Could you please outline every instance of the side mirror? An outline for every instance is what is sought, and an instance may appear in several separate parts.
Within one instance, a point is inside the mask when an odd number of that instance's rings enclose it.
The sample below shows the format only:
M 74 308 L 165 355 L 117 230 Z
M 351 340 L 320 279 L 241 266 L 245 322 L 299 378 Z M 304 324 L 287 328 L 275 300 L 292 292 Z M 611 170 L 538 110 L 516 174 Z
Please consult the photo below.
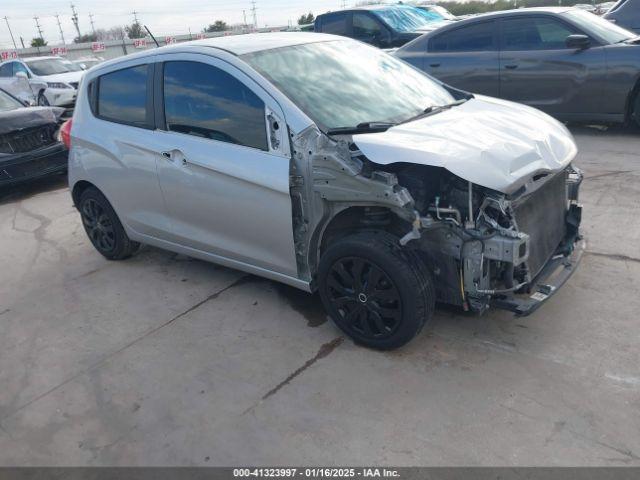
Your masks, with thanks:
M 16 77 L 21 78 L 28 79 L 28 78 L 27 74 L 23 71 L 17 71 L 15 75 Z
M 86 70 L 88 69 L 86 65 L 87 64 L 82 63 L 80 64 L 79 65 L 82 70 Z
M 591 41 L 589 37 L 585 35 L 579 34 L 574 34 L 568 36 L 565 41 L 567 48 L 576 49 L 585 49 L 589 47 L 591 43 Z

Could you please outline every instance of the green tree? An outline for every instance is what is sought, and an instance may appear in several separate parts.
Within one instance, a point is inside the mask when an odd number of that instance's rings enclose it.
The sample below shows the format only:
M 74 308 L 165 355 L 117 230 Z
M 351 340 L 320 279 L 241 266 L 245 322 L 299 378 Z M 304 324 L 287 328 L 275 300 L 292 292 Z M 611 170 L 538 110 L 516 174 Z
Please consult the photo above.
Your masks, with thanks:
M 145 36 L 142 25 L 138 22 L 136 21 L 129 26 L 125 26 L 125 30 L 127 34 L 128 38 L 133 39 L 142 38 Z
M 304 15 L 304 14 L 299 17 L 297 21 L 298 25 L 301 25 L 310 24 L 314 22 L 315 18 L 314 14 L 311 12 L 307 13 L 309 14 Z
M 85 34 L 78 37 L 75 37 L 73 41 L 75 43 L 84 43 L 93 42 L 97 41 L 97 35 L 92 33 L 93 34 Z
M 41 37 L 36 37 L 31 40 L 31 47 L 43 47 L 47 45 L 47 42 Z
M 229 29 L 227 23 L 221 20 L 217 20 L 212 24 L 211 24 L 203 30 L 207 33 L 216 32 L 221 32 L 225 31 Z

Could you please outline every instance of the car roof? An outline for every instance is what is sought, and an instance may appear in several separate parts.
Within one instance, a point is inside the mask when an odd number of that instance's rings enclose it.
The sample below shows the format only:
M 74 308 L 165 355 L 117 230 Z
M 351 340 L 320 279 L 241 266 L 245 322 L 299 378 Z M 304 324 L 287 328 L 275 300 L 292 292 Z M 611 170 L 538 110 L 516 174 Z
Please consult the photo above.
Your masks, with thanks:
M 122 60 L 139 58 L 154 55 L 160 53 L 184 52 L 185 48 L 202 47 L 216 48 L 236 56 L 267 50 L 305 44 L 342 40 L 346 40 L 346 37 L 312 32 L 268 32 L 264 33 L 241 34 L 215 37 L 199 40 L 178 43 L 144 51 L 106 61 L 102 65 L 108 66 Z
M 369 5 L 365 5 L 353 7 L 326 12 L 323 14 L 317 16 L 319 17 L 325 15 L 339 13 L 339 12 L 362 11 L 374 11 L 378 10 L 399 9 L 414 9 L 418 7 L 416 5 L 406 4 L 373 4 Z M 433 4 L 427 5 L 420 5 L 423 6 L 432 6 Z
M 527 8 L 523 8 L 489 12 L 471 16 L 462 20 L 458 23 L 471 21 L 480 18 L 487 19 L 485 18 L 517 15 L 521 14 L 542 13 L 553 13 L 558 14 L 575 9 L 572 7 L 529 7 Z

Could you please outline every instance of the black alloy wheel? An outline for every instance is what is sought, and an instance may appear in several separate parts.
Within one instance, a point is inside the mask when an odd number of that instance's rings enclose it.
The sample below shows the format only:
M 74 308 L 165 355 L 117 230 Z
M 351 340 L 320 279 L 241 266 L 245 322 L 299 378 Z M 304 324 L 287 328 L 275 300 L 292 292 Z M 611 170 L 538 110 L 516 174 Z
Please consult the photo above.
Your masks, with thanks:
M 140 244 L 129 239 L 115 211 L 104 195 L 94 187 L 89 187 L 81 193 L 78 203 L 78 209 L 80 213 L 84 229 L 96 250 L 109 260 L 117 260 L 129 257 L 139 248 Z
M 374 349 L 387 350 L 401 347 L 417 335 L 433 314 L 435 302 L 435 292 L 431 275 L 424 261 L 417 253 L 400 246 L 398 237 L 384 231 L 361 231 L 333 241 L 321 255 L 317 277 L 317 284 L 324 307 L 337 326 L 357 343 Z
M 347 257 L 340 259 L 333 264 L 327 279 L 327 292 L 330 301 L 340 316 L 342 322 L 351 333 L 370 340 L 389 338 L 397 330 L 402 318 L 402 301 L 398 289 L 388 276 L 376 265 L 367 259 L 356 257 Z
M 95 199 L 89 199 L 83 203 L 81 214 L 85 230 L 91 241 L 98 250 L 102 253 L 109 253 L 113 251 L 115 247 L 115 233 L 113 223 L 101 205 L 97 203 Z

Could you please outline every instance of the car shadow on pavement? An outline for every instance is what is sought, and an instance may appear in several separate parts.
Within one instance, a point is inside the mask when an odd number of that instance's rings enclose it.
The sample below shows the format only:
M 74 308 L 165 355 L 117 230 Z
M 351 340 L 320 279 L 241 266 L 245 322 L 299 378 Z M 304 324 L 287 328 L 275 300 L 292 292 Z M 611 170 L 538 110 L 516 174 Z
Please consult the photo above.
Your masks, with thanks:
M 37 194 L 49 192 L 61 189 L 68 186 L 66 171 L 64 174 L 57 175 L 14 185 L 0 187 L 0 205 L 12 202 L 18 202 L 29 198 Z

